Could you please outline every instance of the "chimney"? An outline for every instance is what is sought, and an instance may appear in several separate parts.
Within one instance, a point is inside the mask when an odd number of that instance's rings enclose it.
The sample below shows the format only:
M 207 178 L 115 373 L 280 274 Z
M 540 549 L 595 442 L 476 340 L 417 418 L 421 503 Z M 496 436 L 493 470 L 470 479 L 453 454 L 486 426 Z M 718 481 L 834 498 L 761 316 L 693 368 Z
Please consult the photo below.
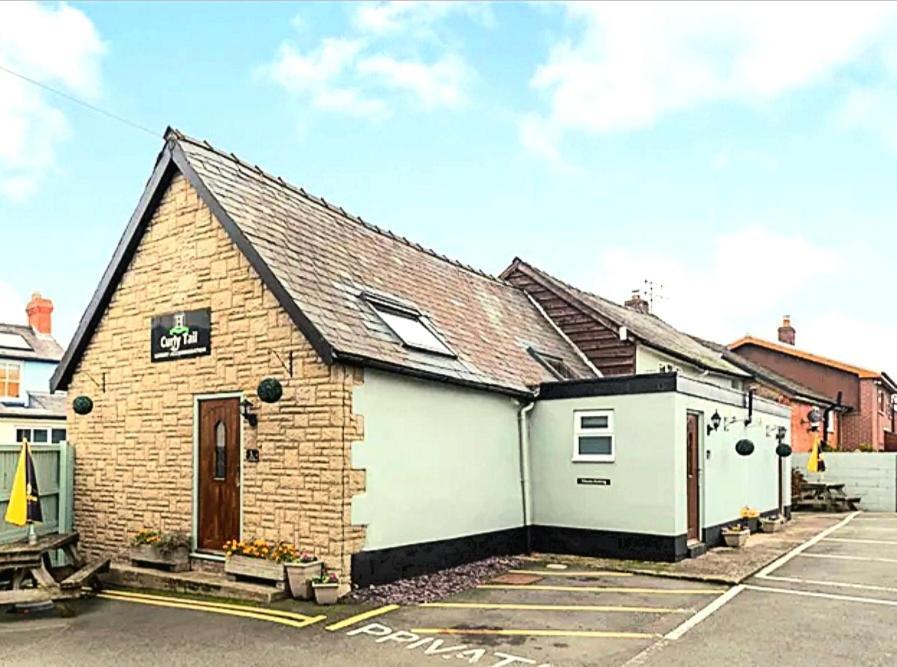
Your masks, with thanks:
M 51 315 L 54 308 L 52 301 L 48 299 L 43 298 L 39 292 L 34 292 L 29 302 L 26 307 L 26 311 L 29 325 L 37 332 L 43 334 L 51 334 L 52 330 L 52 320 Z
M 791 325 L 790 315 L 784 315 L 782 324 L 778 329 L 778 340 L 783 343 L 794 346 L 795 344 L 795 330 Z
M 632 295 L 629 299 L 624 302 L 624 306 L 632 310 L 645 314 L 650 314 L 650 305 L 648 301 L 642 299 L 639 290 L 633 290 Z

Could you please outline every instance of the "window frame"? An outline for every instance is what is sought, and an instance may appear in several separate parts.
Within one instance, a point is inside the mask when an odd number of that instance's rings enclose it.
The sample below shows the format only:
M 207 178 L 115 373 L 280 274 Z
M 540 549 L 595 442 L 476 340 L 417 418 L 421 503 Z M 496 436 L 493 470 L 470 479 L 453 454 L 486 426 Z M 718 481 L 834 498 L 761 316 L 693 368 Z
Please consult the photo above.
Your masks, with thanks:
M 573 462 L 604 463 L 615 463 L 616 449 L 614 409 L 586 409 L 586 410 L 573 410 Z M 580 441 L 581 437 L 610 437 L 610 454 L 581 454 L 580 449 Z M 607 427 L 582 427 L 582 417 L 600 417 L 607 417 Z
M 368 293 L 362 293 L 362 297 L 378 318 L 405 348 L 457 359 L 457 355 L 445 339 L 434 327 L 427 316 L 415 308 L 406 305 L 389 299 Z M 440 348 L 410 342 L 397 331 L 384 316 L 385 313 L 415 321 L 440 344 Z
M 7 366 L 16 367 L 18 371 L 18 395 L 14 396 L 4 393 L 9 384 L 8 379 L 4 380 L 4 384 L 0 384 L 0 401 L 7 402 L 24 403 L 24 374 L 25 366 L 23 362 L 12 359 L 5 359 L 0 359 L 0 367 Z

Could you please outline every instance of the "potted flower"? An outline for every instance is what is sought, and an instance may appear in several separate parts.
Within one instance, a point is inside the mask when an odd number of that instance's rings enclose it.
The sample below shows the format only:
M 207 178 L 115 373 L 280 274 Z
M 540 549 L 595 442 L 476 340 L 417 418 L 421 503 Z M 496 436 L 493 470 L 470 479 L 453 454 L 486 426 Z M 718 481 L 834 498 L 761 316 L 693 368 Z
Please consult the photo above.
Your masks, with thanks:
M 759 511 L 754 508 L 745 505 L 740 511 L 740 516 L 749 530 L 754 531 L 758 530 L 758 518 L 760 515 Z
M 224 544 L 225 557 L 225 573 L 234 578 L 242 577 L 252 579 L 269 581 L 279 588 L 285 588 L 285 572 L 283 560 L 288 554 L 287 543 L 275 543 L 260 539 L 232 540 Z
M 311 583 L 313 579 L 318 578 L 323 574 L 323 564 L 318 558 L 308 551 L 291 554 L 289 559 L 284 559 L 284 564 L 291 594 L 294 599 L 308 600 L 312 598 Z
M 783 528 L 785 523 L 783 518 L 777 513 L 767 517 L 759 517 L 760 530 L 765 533 L 772 533 L 777 532 Z
M 723 528 L 721 532 L 724 540 L 727 546 L 737 548 L 744 546 L 750 535 L 750 529 L 744 524 L 736 522 Z
M 136 565 L 162 566 L 176 572 L 188 570 L 191 540 L 185 531 L 165 532 L 149 529 L 143 529 L 131 538 L 129 558 Z
M 336 573 L 326 571 L 312 580 L 312 587 L 314 592 L 315 600 L 319 605 L 332 605 L 338 600 L 339 579 Z

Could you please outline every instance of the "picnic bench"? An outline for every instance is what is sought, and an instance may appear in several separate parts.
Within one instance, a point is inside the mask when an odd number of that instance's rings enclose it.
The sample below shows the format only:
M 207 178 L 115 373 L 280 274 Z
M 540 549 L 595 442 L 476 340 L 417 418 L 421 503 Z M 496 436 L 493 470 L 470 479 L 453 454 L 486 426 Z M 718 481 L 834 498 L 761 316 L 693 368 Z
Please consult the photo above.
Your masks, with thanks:
M 796 500 L 795 509 L 821 510 L 835 512 L 852 511 L 858 509 L 857 505 L 862 499 L 858 496 L 848 496 L 845 490 L 845 484 L 841 483 L 832 484 L 821 482 L 814 482 L 802 481 Z
M 5 590 L 0 589 L 0 608 L 10 605 L 51 601 L 62 616 L 71 616 L 75 612 L 69 601 L 81 598 L 84 586 L 95 590 L 99 588 L 98 574 L 108 570 L 110 563 L 109 558 L 89 564 L 80 555 L 77 548 L 79 535 L 75 532 L 42 536 L 32 545 L 25 540 L 0 545 L 0 576 L 10 577 L 12 588 Z M 74 568 L 74 572 L 65 577 L 65 571 L 53 568 L 50 559 L 51 553 L 61 549 Z

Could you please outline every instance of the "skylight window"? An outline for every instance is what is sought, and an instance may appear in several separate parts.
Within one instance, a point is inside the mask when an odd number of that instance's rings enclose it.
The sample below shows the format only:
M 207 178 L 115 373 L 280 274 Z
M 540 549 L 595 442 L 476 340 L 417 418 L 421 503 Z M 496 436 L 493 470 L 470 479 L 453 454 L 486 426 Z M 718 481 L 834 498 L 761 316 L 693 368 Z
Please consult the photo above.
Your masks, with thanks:
M 531 347 L 527 350 L 534 359 L 535 359 L 558 380 L 563 380 L 574 379 L 576 375 L 562 358 L 539 351 Z
M 2 332 L 0 335 L 0 348 L 24 350 L 31 350 L 31 347 L 21 335 L 12 333 Z
M 456 356 L 452 350 L 440 338 L 424 316 L 415 310 L 365 294 L 364 297 L 381 319 L 402 342 L 407 347 L 450 356 Z

